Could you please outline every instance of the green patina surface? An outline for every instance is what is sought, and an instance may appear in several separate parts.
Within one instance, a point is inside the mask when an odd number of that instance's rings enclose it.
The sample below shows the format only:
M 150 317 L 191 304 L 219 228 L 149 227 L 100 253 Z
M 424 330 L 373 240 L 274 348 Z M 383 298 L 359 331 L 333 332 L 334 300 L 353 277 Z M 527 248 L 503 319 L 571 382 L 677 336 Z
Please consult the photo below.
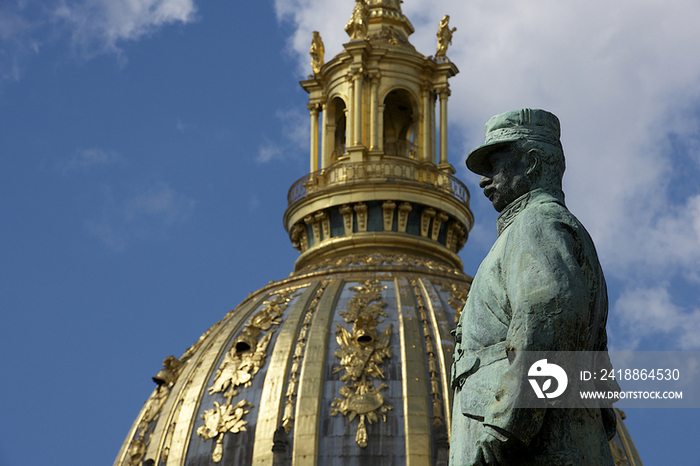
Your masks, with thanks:
M 505 205 L 497 222 L 499 236 L 477 271 L 456 332 L 457 347 L 452 372 L 452 382 L 455 390 L 450 459 L 451 466 L 474 465 L 614 465 L 607 439 L 614 427 L 614 415 L 610 409 L 521 408 L 524 397 L 532 397 L 532 388 L 527 383 L 528 351 L 607 351 L 606 325 L 608 305 L 605 281 L 592 240 L 582 225 L 566 208 L 560 186 L 563 169 L 563 153 L 551 141 L 552 135 L 560 136 L 556 116 L 540 110 L 522 110 L 495 117 L 487 127 L 487 143 L 470 154 L 480 153 L 481 160 L 476 165 L 483 176 L 481 185 L 498 210 L 499 202 Z M 503 159 L 523 160 L 516 163 L 490 161 L 491 153 Z M 497 149 L 483 155 L 489 141 L 498 141 Z M 506 146 L 500 143 L 514 134 L 518 136 Z M 534 144 L 512 147 L 515 140 Z M 561 167 L 557 168 L 556 151 L 560 151 Z M 510 136 L 489 135 L 489 130 Z M 527 151 L 518 151 L 519 147 L 530 147 Z

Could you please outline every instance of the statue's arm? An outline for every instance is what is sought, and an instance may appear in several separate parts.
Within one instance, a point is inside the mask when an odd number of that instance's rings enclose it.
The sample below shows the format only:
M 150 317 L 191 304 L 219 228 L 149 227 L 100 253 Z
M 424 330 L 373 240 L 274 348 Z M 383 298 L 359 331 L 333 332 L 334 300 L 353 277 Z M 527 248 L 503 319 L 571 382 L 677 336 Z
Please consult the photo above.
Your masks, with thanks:
M 573 231 L 566 224 L 548 216 L 530 215 L 517 224 L 518 228 L 513 232 L 505 256 L 505 286 L 512 314 L 506 342 L 511 362 L 500 383 L 502 394 L 499 401 L 490 406 L 484 423 L 493 426 L 516 438 L 520 443 L 527 445 L 541 428 L 545 413 L 545 409 L 517 409 L 513 407 L 523 405 L 523 400 L 532 396 L 531 388 L 527 383 L 527 372 L 534 361 L 527 352 L 544 351 L 576 351 L 580 335 L 587 325 L 589 292 L 585 276 L 576 259 L 578 242 Z

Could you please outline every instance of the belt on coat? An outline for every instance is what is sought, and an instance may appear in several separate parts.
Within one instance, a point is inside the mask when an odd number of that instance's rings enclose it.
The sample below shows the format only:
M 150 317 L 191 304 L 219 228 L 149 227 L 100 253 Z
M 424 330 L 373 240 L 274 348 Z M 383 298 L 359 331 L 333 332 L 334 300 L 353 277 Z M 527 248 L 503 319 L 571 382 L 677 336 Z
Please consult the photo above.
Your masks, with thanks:
M 451 368 L 451 383 L 453 389 L 461 387 L 465 379 L 480 367 L 486 366 L 496 361 L 503 359 L 507 356 L 506 351 L 507 343 L 503 341 L 493 345 L 477 350 L 468 351 L 459 349 L 457 356 Z

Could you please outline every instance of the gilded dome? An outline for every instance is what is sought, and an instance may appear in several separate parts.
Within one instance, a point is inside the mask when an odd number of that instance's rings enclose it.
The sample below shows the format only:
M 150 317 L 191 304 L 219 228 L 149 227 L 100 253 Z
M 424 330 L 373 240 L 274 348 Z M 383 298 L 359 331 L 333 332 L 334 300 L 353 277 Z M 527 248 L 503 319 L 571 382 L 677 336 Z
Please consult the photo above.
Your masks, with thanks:
M 450 368 L 454 343 L 451 333 L 470 288 L 471 278 L 464 273 L 459 255 L 473 224 L 467 188 L 455 176 L 447 157 L 447 102 L 450 94 L 448 80 L 459 72 L 446 56 L 426 58 L 407 43 L 413 28 L 396 0 L 358 0 L 346 29 L 352 40 L 329 63 L 323 63 L 323 40 L 315 32 L 311 51 L 314 74 L 300 84 L 308 93 L 311 122 L 310 173 L 292 185 L 283 221 L 293 246 L 301 252 L 292 275 L 254 292 L 202 335 L 180 358 L 168 356 L 155 378 L 156 387 L 134 423 L 116 459 L 115 466 L 290 465 L 447 465 L 451 417 Z M 618 464 L 641 465 L 620 417 L 620 429 L 610 444 Z
M 429 461 L 442 449 L 446 455 L 450 418 L 449 368 L 453 346 L 450 331 L 468 290 L 470 278 L 453 267 L 423 258 L 394 254 L 368 255 L 350 255 L 267 286 L 253 294 L 211 328 L 180 359 L 166 358 L 167 380 L 157 379 L 158 385 L 132 429 L 116 464 L 140 464 L 144 460 L 154 460 L 153 464 L 274 464 L 275 459 L 308 465 L 331 461 L 354 465 L 374 457 L 383 464 L 406 464 L 407 455 Z

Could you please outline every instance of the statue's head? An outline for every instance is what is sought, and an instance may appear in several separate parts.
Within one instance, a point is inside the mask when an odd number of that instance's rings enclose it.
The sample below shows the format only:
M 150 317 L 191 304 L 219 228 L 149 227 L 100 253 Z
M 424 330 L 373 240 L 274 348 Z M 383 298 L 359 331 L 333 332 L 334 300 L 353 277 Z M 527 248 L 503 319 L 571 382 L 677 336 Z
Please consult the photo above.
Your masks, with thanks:
M 561 183 L 565 167 L 565 161 L 560 139 L 560 126 L 558 118 L 551 113 L 543 110 L 522 109 L 496 115 L 487 122 L 485 143 L 470 152 L 467 157 L 466 164 L 471 171 L 482 176 L 480 185 L 496 210 L 500 212 L 510 203 L 527 192 L 537 188 L 561 190 Z

